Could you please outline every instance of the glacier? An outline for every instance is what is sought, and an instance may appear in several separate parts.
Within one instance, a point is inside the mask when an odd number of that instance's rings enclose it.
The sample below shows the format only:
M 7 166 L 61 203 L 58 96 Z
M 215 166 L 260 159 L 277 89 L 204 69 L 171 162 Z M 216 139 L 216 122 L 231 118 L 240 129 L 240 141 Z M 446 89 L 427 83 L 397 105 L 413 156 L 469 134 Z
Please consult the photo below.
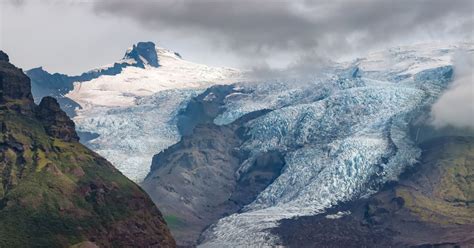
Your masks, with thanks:
M 280 219 L 323 213 L 329 207 L 372 194 L 385 182 L 395 180 L 406 167 L 416 164 L 421 152 L 410 134 L 410 124 L 419 118 L 436 100 L 447 86 L 453 75 L 452 55 L 459 50 L 474 53 L 474 43 L 443 44 L 432 43 L 409 46 L 403 46 L 372 53 L 352 61 L 335 62 L 323 70 L 317 72 L 308 80 L 293 79 L 258 81 L 249 80 L 244 72 L 229 68 L 211 67 L 186 61 L 174 52 L 161 48 L 156 48 L 158 66 L 149 64 L 143 58 L 141 66 L 126 66 L 117 75 L 102 75 L 88 81 L 74 83 L 74 89 L 65 95 L 79 104 L 74 120 L 78 132 L 96 134 L 92 139 L 83 139 L 82 142 L 109 160 L 125 175 L 136 182 L 140 182 L 149 171 L 152 157 L 180 140 L 181 136 L 177 127 L 177 116 L 192 98 L 214 85 L 227 84 L 233 86 L 233 92 L 225 96 L 221 113 L 212 121 L 218 125 L 227 125 L 252 112 L 265 109 L 269 112 L 245 124 L 247 140 L 239 147 L 248 156 L 235 173 L 236 178 L 248 171 L 261 154 L 270 151 L 277 151 L 284 155 L 285 165 L 280 175 L 249 204 L 240 211 L 221 219 L 203 233 L 201 247 L 272 247 L 280 242 L 267 230 L 277 226 Z
M 174 52 L 164 48 L 156 47 L 156 51 L 159 67 L 153 66 L 146 63 L 142 67 L 130 66 L 123 68 L 119 74 L 113 75 L 101 75 L 100 77 L 84 82 L 76 82 L 73 89 L 65 95 L 80 104 L 83 109 L 88 109 L 98 107 L 121 107 L 135 105 L 135 98 L 150 96 L 157 92 L 169 89 L 206 88 L 215 84 L 227 84 L 241 80 L 242 73 L 234 68 L 218 67 L 212 67 L 184 60 L 181 56 Z
M 249 139 L 239 148 L 249 152 L 250 156 L 237 171 L 237 177 L 248 169 L 259 154 L 276 150 L 284 153 L 286 164 L 280 176 L 240 212 L 221 219 L 203 233 L 203 241 L 199 247 L 272 247 L 278 243 L 278 239 L 267 230 L 278 225 L 278 220 L 300 216 L 317 214 L 334 205 L 366 196 L 374 192 L 385 182 L 395 180 L 406 167 L 416 164 L 421 152 L 410 135 L 410 124 L 429 108 L 452 79 L 453 71 L 451 58 L 454 52 L 460 49 L 473 53 L 473 43 L 456 45 L 431 44 L 397 48 L 371 54 L 364 58 L 330 68 L 315 81 L 302 84 L 276 82 L 263 84 L 237 84 L 238 96 L 226 98 L 226 111 L 215 119 L 216 124 L 228 124 L 249 112 L 261 109 L 272 109 L 269 113 L 247 123 Z
M 100 71 L 104 68 L 110 68 L 115 64 L 127 64 L 117 74 L 111 75 L 104 74 L 90 80 L 73 82 L 75 87 L 64 96 L 79 104 L 81 108 L 76 108 L 73 120 L 79 133 L 86 134 L 93 139 L 83 136 L 80 141 L 110 161 L 126 176 L 136 182 L 141 182 L 149 171 L 153 155 L 178 142 L 181 136 L 177 127 L 176 115 L 192 97 L 197 95 L 209 87 L 216 84 L 229 84 L 243 79 L 242 73 L 236 69 L 224 67 L 213 67 L 192 62 L 185 60 L 177 53 L 161 47 L 157 47 L 151 42 L 141 43 L 126 50 L 124 58 L 111 65 L 107 65 L 91 71 Z M 147 53 L 140 55 L 140 51 L 135 50 L 144 45 Z M 152 48 L 156 49 L 154 54 L 147 52 Z
M 158 92 L 153 95 L 137 99 L 134 105 L 126 107 L 106 108 L 108 107 L 97 107 L 92 110 L 88 109 L 84 110 L 77 110 L 77 115 L 74 119 L 76 126 L 78 132 L 98 134 L 98 137 L 90 140 L 81 141 L 86 145 L 102 156 L 106 158 L 120 170 L 125 175 L 132 180 L 139 182 L 146 176 L 149 171 L 153 155 L 178 142 L 181 136 L 177 127 L 177 121 L 176 117 L 179 111 L 185 107 L 187 102 L 193 97 L 199 94 L 202 91 L 194 89 L 172 89 Z

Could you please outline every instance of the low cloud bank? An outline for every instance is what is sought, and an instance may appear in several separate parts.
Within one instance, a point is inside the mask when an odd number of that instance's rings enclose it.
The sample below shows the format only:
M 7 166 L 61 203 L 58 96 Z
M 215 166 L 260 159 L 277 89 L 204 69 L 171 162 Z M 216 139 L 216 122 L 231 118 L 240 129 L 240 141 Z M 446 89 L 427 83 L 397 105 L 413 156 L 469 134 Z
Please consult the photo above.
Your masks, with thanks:
M 465 128 L 474 129 L 474 53 L 466 51 L 462 53 L 460 52 L 453 58 L 454 66 L 454 79 L 453 81 L 447 90 L 432 107 L 431 116 L 432 114 L 432 123 L 435 127 L 440 128 L 449 126 L 459 128 Z
M 94 11 L 99 15 L 108 15 L 135 20 L 143 26 L 159 32 L 166 30 L 175 33 L 183 34 L 183 38 L 197 37 L 208 40 L 212 44 L 225 48 L 230 52 L 251 60 L 253 66 L 259 63 L 278 60 L 278 56 L 284 53 L 294 54 L 296 59 L 314 51 L 321 56 L 332 58 L 379 47 L 385 47 L 400 43 L 405 44 L 435 40 L 453 39 L 458 40 L 473 40 L 474 18 L 472 14 L 473 4 L 472 0 L 420 0 L 416 1 L 404 0 L 341 0 L 323 1 L 301 0 L 258 1 L 242 0 L 215 1 L 203 0 L 171 0 L 149 1 L 105 0 L 94 2 Z M 291 60 L 286 65 L 293 67 L 296 62 Z

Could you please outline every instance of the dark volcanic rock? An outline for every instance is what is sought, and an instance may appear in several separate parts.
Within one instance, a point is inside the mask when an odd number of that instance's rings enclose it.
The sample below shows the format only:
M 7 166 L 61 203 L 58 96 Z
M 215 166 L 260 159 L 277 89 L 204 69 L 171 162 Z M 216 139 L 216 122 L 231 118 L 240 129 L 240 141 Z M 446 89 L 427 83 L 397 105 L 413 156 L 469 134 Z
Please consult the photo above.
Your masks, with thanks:
M 177 126 L 179 130 L 182 135 L 188 135 L 192 134 L 195 126 L 199 124 L 212 124 L 215 117 L 223 112 L 222 105 L 224 104 L 224 100 L 226 96 L 234 91 L 232 85 L 218 85 L 220 86 L 209 87 L 205 92 L 190 100 L 190 101 L 184 110 L 181 111 L 178 115 L 178 119 Z
M 67 141 L 79 141 L 79 138 L 75 130 L 75 125 L 73 121 L 68 117 L 64 111 L 62 111 L 56 99 L 48 96 L 44 97 L 36 110 L 37 117 L 41 120 L 44 126 L 47 133 L 52 136 Z
M 17 68 L 8 62 L 8 57 L 5 53 L 1 52 L 3 58 L 0 62 L 0 104 L 3 108 L 7 108 L 21 112 L 27 113 L 31 111 L 33 107 L 33 98 L 31 92 L 30 79 L 21 71 L 23 70 Z
M 271 231 L 280 237 L 283 245 L 291 247 L 474 247 L 474 137 L 443 137 L 422 143 L 423 153 L 421 163 L 403 174 L 399 182 L 387 184 L 382 190 L 368 198 L 345 204 L 330 210 L 325 214 L 282 220 L 279 226 Z M 350 210 L 350 214 L 337 219 L 327 218 L 327 214 L 333 214 Z
M 252 202 L 258 194 L 274 181 L 277 176 L 281 174 L 281 171 L 285 163 L 283 155 L 279 152 L 275 151 L 271 151 L 259 155 L 254 162 L 250 169 L 238 177 L 238 181 L 230 199 L 230 201 L 235 203 L 240 208 Z
M 56 100 L 50 97 L 44 98 L 39 106 L 35 105 L 29 91 L 29 80 L 21 71 L 5 61 L 0 61 L 1 90 L 0 132 L 0 247 L 176 247 L 175 242 L 168 229 L 161 213 L 142 189 L 125 177 L 106 160 L 79 143 L 72 121 L 60 109 Z
M 241 118 L 230 125 L 220 126 L 213 124 L 212 120 L 222 111 L 221 107 L 224 97 L 232 91 L 232 86 L 218 86 L 212 87 L 202 94 L 191 100 L 186 109 L 180 114 L 178 124 L 183 135 L 181 141 L 162 152 L 154 156 L 150 172 L 142 184 L 144 188 L 163 212 L 177 241 L 178 245 L 187 246 L 195 246 L 202 231 L 208 226 L 224 216 L 237 212 L 245 205 L 249 203 L 280 174 L 284 165 L 283 156 L 277 152 L 268 152 L 259 156 L 250 170 L 243 173 L 236 173 L 247 154 L 237 148 L 246 140 L 244 124 L 269 111 L 262 111 L 251 113 Z
M 42 67 L 38 67 L 26 71 L 26 74 L 31 78 L 32 88 L 32 92 L 34 96 L 36 102 L 38 102 L 45 96 L 60 96 L 64 95 L 68 92 L 73 89 L 73 82 L 80 81 L 78 77 L 73 77 L 63 74 L 57 73 L 51 74 L 43 69 Z
M 9 56 L 7 54 L 0 50 L 0 61 L 9 62 Z
M 136 44 L 138 45 L 133 45 L 132 49 L 125 54 L 124 58 L 129 59 L 133 59 L 137 62 L 137 66 L 144 68 L 144 62 L 152 66 L 157 67 L 159 66 L 159 63 L 156 51 L 155 44 L 152 42 L 140 42 Z M 142 60 L 145 59 L 145 61 Z

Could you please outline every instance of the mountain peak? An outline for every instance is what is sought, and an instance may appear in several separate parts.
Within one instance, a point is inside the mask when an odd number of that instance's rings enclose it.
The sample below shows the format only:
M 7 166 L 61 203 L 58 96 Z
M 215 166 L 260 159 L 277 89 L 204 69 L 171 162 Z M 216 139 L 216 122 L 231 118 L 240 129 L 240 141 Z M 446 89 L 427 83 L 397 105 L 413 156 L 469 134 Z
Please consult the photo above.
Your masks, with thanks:
M 138 42 L 136 45 L 134 44 L 131 49 L 130 47 L 127 51 L 124 57 L 124 59 L 132 59 L 138 62 L 139 65 L 143 66 L 146 64 L 150 65 L 154 67 L 158 67 L 159 65 L 158 61 L 158 57 L 155 45 L 153 42 Z
M 74 141 L 79 141 L 79 138 L 75 130 L 75 125 L 73 121 L 68 117 L 64 111 L 62 111 L 56 99 L 50 96 L 45 96 L 41 101 L 38 107 L 36 112 L 37 116 L 44 124 L 45 130 L 50 136 L 64 140 L 69 142 Z
M 9 61 L 9 56 L 4 52 L 0 50 L 0 61 L 10 62 Z
M 31 92 L 30 79 L 19 69 L 9 63 L 8 55 L 0 50 L 0 105 L 1 109 L 10 109 L 18 111 L 18 112 L 27 113 L 31 112 L 33 105 L 33 98 Z

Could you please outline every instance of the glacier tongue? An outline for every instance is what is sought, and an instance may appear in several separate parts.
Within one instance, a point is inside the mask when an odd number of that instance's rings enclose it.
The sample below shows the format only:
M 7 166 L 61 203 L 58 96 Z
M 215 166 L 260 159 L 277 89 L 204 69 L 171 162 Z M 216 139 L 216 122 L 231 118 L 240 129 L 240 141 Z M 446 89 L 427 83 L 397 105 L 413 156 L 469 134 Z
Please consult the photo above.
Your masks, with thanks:
M 255 202 L 246 208 L 251 209 L 260 209 L 272 206 L 297 207 L 322 209 L 342 200 L 348 200 L 352 197 L 366 193 L 369 177 L 378 171 L 383 157 L 390 157 L 396 152 L 389 135 L 390 121 L 397 115 L 408 113 L 421 104 L 424 95 L 422 91 L 413 88 L 397 87 L 364 87 L 342 90 L 323 100 L 310 104 L 304 104 L 280 109 L 254 121 L 249 132 L 252 138 L 243 148 L 256 153 L 272 150 L 288 149 L 286 160 L 287 165 L 279 178 L 259 195 Z M 284 122 L 294 123 L 289 127 Z M 288 111 L 294 112 L 288 115 Z
M 386 174 L 391 171 L 400 172 L 398 168 L 413 164 L 420 153 L 416 147 L 408 144 L 402 149 L 398 149 L 391 137 L 392 121 L 399 118 L 403 121 L 411 112 L 421 105 L 425 95 L 423 91 L 414 88 L 396 87 L 364 87 L 338 91 L 333 95 L 323 100 L 310 104 L 303 104 L 282 108 L 255 120 L 249 124 L 251 139 L 241 147 L 255 154 L 271 150 L 283 150 L 287 152 L 285 157 L 286 165 L 280 176 L 258 196 L 254 202 L 244 208 L 245 213 L 232 215 L 219 221 L 212 229 L 209 242 L 203 246 L 238 245 L 249 246 L 267 244 L 271 238 L 265 229 L 275 226 L 277 220 L 294 216 L 315 214 L 339 202 L 349 200 L 370 193 L 371 178 L 379 173 L 380 181 L 394 178 L 398 175 Z M 407 131 L 406 125 L 404 130 L 398 130 L 404 138 Z M 242 237 L 252 237 L 243 241 Z M 398 141 L 400 134 L 396 134 Z M 389 166 L 398 167 L 393 169 Z
M 151 96 L 140 99 L 136 101 L 136 105 L 127 107 L 109 108 L 104 107 L 84 110 L 78 110 L 78 116 L 74 119 L 78 132 L 86 132 L 95 133 L 100 136 L 85 143 L 85 144 L 114 164 L 122 173 L 132 180 L 136 181 L 140 181 L 146 176 L 149 171 L 153 155 L 179 141 L 180 135 L 176 123 L 177 123 L 176 116 L 179 110 L 185 107 L 187 102 L 194 96 L 198 95 L 202 91 L 195 89 L 185 89 L 181 90 L 168 90 L 159 92 Z
M 215 124 L 228 124 L 248 112 L 267 108 L 273 111 L 252 121 L 247 124 L 249 139 L 240 147 L 250 153 L 248 160 L 242 164 L 236 176 L 249 169 L 258 153 L 275 150 L 284 152 L 286 164 L 280 176 L 239 213 L 223 218 L 204 232 L 201 247 L 271 247 L 279 242 L 277 238 L 271 235 L 268 229 L 276 226 L 280 219 L 319 213 L 338 203 L 358 198 L 371 193 L 384 182 L 396 179 L 405 167 L 415 164 L 421 152 L 409 136 L 409 124 L 431 105 L 446 86 L 452 75 L 451 56 L 456 49 L 472 49 L 474 44 L 463 44 L 459 46 L 426 45 L 411 47 L 402 47 L 375 54 L 345 65 L 348 69 L 344 71 L 336 68 L 328 69 L 333 75 L 323 75 L 318 82 L 303 84 L 280 83 L 252 84 L 238 84 L 239 93 L 226 99 L 226 111 L 215 119 Z M 348 75 L 347 70 L 355 72 Z

